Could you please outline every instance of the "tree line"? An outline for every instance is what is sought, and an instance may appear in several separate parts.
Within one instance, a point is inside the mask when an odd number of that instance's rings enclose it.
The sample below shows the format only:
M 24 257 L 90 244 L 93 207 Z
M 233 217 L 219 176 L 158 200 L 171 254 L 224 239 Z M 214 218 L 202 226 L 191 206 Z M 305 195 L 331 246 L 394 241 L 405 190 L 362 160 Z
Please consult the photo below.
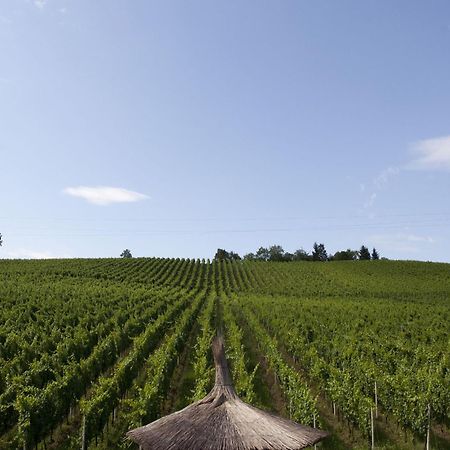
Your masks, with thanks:
M 370 253 L 370 249 L 363 244 L 359 250 L 355 250 L 349 249 L 338 251 L 333 254 L 327 252 L 324 244 L 315 242 L 312 251 L 308 252 L 301 248 L 292 253 L 285 251 L 281 245 L 274 245 L 267 247 L 261 247 L 254 253 L 250 253 L 246 254 L 242 257 L 237 253 L 233 251 L 228 251 L 224 249 L 217 249 L 214 260 L 239 260 L 264 261 L 291 262 L 292 261 L 317 261 L 321 262 L 330 261 L 357 260 L 376 260 L 380 259 L 380 254 L 374 247 Z

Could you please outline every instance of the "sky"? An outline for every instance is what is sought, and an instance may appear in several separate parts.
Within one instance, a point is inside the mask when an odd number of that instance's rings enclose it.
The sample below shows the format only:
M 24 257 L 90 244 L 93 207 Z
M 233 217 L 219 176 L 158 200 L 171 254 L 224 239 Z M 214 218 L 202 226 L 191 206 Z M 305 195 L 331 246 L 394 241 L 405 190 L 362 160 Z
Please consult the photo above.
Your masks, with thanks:
M 289 252 L 301 248 L 310 251 L 314 242 L 323 242 L 329 252 L 365 245 L 392 259 L 450 261 L 450 2 L 446 0 L 353 1 L 251 0 L 204 1 L 96 0 L 5 0 L 0 3 L 0 227 L 3 237 L 0 258 L 95 257 L 119 256 L 126 247 L 136 256 L 212 258 L 218 247 L 244 254 L 277 243 Z

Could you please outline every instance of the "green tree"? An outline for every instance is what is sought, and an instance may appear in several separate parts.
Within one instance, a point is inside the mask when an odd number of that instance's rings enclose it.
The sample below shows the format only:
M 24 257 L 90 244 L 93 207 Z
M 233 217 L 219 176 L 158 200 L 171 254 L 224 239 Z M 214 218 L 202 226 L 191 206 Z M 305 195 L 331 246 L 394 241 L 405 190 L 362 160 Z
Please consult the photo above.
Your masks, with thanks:
M 0 232 L 0 245 L 1 247 L 3 243 L 2 239 L 2 235 Z
M 326 261 L 327 259 L 327 253 L 325 247 L 323 243 L 319 244 L 316 241 L 313 246 L 312 259 L 314 261 Z
M 375 248 L 373 248 L 371 258 L 373 259 L 371 260 L 376 260 L 380 259 L 380 256 L 378 252 Z
M 362 260 L 370 260 L 371 258 L 370 252 L 369 252 L 368 248 L 363 245 L 362 245 L 359 251 L 359 259 Z
M 224 249 L 218 248 L 214 257 L 214 259 L 220 261 L 229 259 L 229 253 Z
M 239 254 L 235 252 L 231 251 L 229 253 L 229 259 L 238 261 L 242 259 L 241 258 Z
M 339 251 L 334 254 L 332 259 L 337 261 L 344 260 L 353 260 L 357 259 L 358 255 L 358 251 L 349 249 L 346 250 L 340 251 Z
M 256 259 L 262 261 L 268 261 L 270 257 L 270 254 L 268 249 L 264 247 L 261 247 L 257 250 L 256 255 Z
M 273 261 L 283 261 L 284 259 L 284 255 L 285 253 L 283 248 L 279 245 L 273 245 L 268 249 L 269 256 L 268 260 Z
M 283 261 L 288 261 L 286 262 L 294 261 L 294 254 L 293 254 L 289 252 L 285 252 L 284 254 Z
M 223 249 L 218 248 L 216 252 L 214 259 L 219 261 L 226 260 L 241 260 L 241 257 L 236 253 L 232 251 L 229 252 L 224 249 Z
M 132 258 L 132 254 L 130 250 L 129 249 L 125 249 L 121 254 L 120 257 L 125 258 Z
M 255 254 L 251 252 L 249 253 L 244 255 L 243 259 L 246 260 L 254 261 L 258 259 L 257 258 Z
M 294 252 L 293 259 L 295 261 L 311 261 L 312 258 L 310 254 L 303 249 L 301 249 L 303 248 L 299 249 Z

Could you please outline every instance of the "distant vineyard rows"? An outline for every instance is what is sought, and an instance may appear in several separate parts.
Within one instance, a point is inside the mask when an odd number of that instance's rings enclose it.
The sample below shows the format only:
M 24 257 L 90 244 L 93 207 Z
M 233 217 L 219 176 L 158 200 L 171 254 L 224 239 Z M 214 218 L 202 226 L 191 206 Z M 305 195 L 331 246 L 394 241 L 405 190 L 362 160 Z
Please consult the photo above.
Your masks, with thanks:
M 126 431 L 203 397 L 211 387 L 214 375 L 210 346 L 217 329 L 225 334 L 226 350 L 237 392 L 247 402 L 267 408 L 257 377 L 267 384 L 262 374 L 270 374 L 280 391 L 287 416 L 309 426 L 324 426 L 323 402 L 328 402 L 334 413 L 369 442 L 378 416 L 422 441 L 434 426 L 446 430 L 450 422 L 450 281 L 448 265 L 407 262 L 271 263 L 152 258 L 25 261 L 0 261 L 0 448 L 130 448 L 123 438 Z

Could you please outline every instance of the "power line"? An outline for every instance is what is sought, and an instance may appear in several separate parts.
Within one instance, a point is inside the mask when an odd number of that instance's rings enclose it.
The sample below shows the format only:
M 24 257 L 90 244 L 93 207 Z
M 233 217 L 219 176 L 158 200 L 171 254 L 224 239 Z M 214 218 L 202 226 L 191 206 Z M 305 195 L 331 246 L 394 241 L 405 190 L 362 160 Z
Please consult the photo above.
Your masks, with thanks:
M 339 215 L 311 216 L 312 215 L 299 216 L 272 216 L 250 217 L 228 217 L 180 218 L 145 218 L 145 219 L 129 217 L 125 218 L 102 218 L 86 217 L 82 218 L 78 217 L 40 217 L 36 216 L 26 217 L 15 217 L 1 216 L 0 220 L 35 221 L 50 221 L 73 222 L 127 222 L 131 223 L 138 222 L 207 222 L 215 221 L 226 222 L 253 221 L 271 221 L 275 220 L 284 221 L 292 221 L 303 220 L 307 221 L 320 220 L 339 220 L 346 219 L 369 218 L 369 214 L 343 214 Z M 450 217 L 450 212 L 426 212 L 424 213 L 406 213 L 384 214 L 376 214 L 374 217 L 378 219 L 397 217 L 433 217 L 446 216 Z

